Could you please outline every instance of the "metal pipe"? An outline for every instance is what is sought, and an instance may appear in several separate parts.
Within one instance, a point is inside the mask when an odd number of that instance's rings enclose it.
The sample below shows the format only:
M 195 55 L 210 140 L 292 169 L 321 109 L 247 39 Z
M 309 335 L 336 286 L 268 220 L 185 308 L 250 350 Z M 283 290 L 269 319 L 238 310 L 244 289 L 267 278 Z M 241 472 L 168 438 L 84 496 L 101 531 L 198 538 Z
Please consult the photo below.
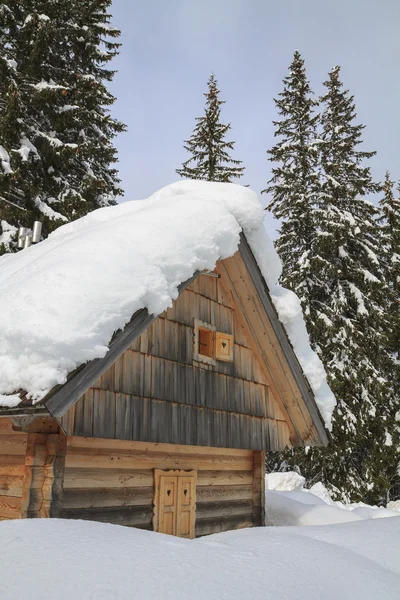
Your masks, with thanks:
M 32 239 L 32 243 L 36 243 L 40 242 L 41 236 L 42 227 L 42 223 L 39 221 L 35 221 L 33 227 Z
M 27 231 L 28 233 L 28 228 L 24 227 L 20 227 L 18 233 L 18 248 L 20 249 L 24 248 L 24 244 L 26 237 Z

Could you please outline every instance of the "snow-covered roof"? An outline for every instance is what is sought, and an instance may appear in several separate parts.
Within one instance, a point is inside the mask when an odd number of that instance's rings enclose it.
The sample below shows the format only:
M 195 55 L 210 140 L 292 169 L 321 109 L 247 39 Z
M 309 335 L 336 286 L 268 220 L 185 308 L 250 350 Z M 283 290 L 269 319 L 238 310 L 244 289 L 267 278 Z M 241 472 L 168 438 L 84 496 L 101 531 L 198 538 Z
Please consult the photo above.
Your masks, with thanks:
M 116 206 L 101 208 L 76 221 L 62 226 L 41 243 L 17 254 L 5 254 L 0 259 L 0 405 L 13 406 L 21 400 L 15 391 L 25 390 L 34 402 L 40 401 L 55 385 L 65 383 L 68 374 L 87 361 L 104 356 L 114 332 L 124 327 L 138 309 L 147 308 L 150 314 L 160 315 L 177 298 L 179 285 L 191 277 L 197 270 L 214 269 L 217 260 L 231 257 L 238 249 L 241 230 L 245 234 L 268 286 L 280 320 L 285 328 L 298 359 L 314 393 L 321 414 L 329 428 L 335 400 L 327 384 L 325 372 L 320 360 L 310 347 L 299 301 L 295 294 L 277 285 L 281 265 L 263 226 L 263 209 L 257 194 L 239 185 L 189 181 L 181 181 L 162 189 L 145 200 L 125 202 Z

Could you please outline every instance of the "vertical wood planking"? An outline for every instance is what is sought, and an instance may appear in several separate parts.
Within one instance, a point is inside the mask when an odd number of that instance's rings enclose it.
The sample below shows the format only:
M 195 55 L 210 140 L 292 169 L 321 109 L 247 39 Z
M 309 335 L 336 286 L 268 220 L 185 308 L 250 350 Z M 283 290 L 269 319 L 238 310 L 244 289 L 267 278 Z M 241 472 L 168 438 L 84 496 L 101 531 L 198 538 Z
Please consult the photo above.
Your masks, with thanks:
M 62 420 L 68 424 L 68 431 L 83 435 L 166 442 L 170 441 L 206 445 L 241 447 L 275 450 L 286 444 L 288 436 L 284 426 L 273 424 L 270 419 L 284 420 L 284 416 L 270 390 L 265 373 L 248 342 L 247 333 L 240 318 L 236 315 L 237 307 L 231 293 L 225 290 L 221 279 L 201 276 L 179 296 L 172 308 L 163 313 L 97 382 L 98 387 L 87 393 L 76 405 L 74 416 L 72 412 Z M 234 362 L 217 361 L 215 366 L 193 361 L 193 334 L 194 317 L 209 322 L 220 331 L 234 336 Z

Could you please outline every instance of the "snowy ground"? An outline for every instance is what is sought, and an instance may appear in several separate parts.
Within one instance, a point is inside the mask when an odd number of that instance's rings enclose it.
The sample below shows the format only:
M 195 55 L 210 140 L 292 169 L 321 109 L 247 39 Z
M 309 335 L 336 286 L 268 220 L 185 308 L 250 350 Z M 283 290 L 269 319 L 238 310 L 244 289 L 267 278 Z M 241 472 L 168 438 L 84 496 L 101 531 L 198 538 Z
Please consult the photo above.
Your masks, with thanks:
M 191 541 L 151 532 L 85 521 L 59 520 L 25 520 L 0 522 L 0 600 L 52 600 L 56 596 L 58 600 L 224 600 L 398 600 L 400 596 L 400 512 L 357 505 L 342 505 L 332 501 L 323 486 L 317 485 L 312 492 L 303 489 L 304 478 L 294 473 L 268 475 L 267 507 L 268 521 L 279 526 L 239 530 L 218 534 Z
M 106 600 L 223 600 L 398 600 L 400 596 L 400 517 L 387 519 L 367 520 L 336 525 L 301 527 L 268 527 L 229 532 L 191 541 L 140 530 L 84 521 L 50 520 L 24 520 L 0 522 L 1 557 L 0 566 L 0 596 L 1 600 Z
M 268 525 L 283 526 L 281 525 L 298 526 L 323 525 L 389 517 L 400 516 L 400 502 L 389 503 L 388 508 L 367 505 L 363 503 L 351 504 L 344 504 L 340 502 L 336 502 L 331 499 L 327 490 L 321 483 L 317 483 L 309 490 L 304 489 L 305 478 L 293 472 L 286 473 L 272 473 L 266 476 L 266 520 Z M 400 564 L 400 552 L 398 559 Z

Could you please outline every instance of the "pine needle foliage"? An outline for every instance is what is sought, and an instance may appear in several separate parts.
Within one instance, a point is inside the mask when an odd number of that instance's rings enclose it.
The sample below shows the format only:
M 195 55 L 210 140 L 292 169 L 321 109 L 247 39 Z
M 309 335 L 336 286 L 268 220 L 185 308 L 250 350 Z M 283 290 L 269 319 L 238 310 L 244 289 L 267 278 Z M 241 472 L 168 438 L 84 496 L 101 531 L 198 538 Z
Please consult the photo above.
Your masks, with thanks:
M 283 268 L 281 282 L 285 287 L 296 291 L 301 300 L 304 312 L 308 315 L 311 309 L 309 302 L 310 295 L 309 286 L 314 232 L 313 211 L 318 190 L 318 160 L 317 127 L 319 116 L 314 112 L 318 103 L 314 98 L 306 73 L 304 61 L 297 50 L 289 69 L 289 74 L 283 79 L 283 90 L 275 100 L 275 104 L 281 119 L 274 122 L 276 136 L 279 140 L 268 153 L 269 160 L 273 162 L 272 175 L 267 187 L 262 193 L 269 193 L 272 198 L 267 207 L 281 223 L 279 235 L 276 247 L 282 261 Z
M 191 154 L 190 158 L 182 164 L 182 168 L 175 170 L 182 178 L 221 182 L 230 182 L 234 179 L 238 179 L 244 174 L 244 167 L 240 167 L 241 161 L 232 158 L 229 151 L 233 151 L 235 142 L 225 140 L 226 136 L 232 125 L 220 123 L 221 107 L 225 102 L 220 99 L 217 81 L 212 73 L 208 82 L 208 91 L 204 94 L 206 99 L 204 116 L 197 118 L 197 123 L 191 136 L 184 144 L 185 150 Z
M 108 11 L 112 0 L 20 0 L 4 0 L 0 5 L 0 253 L 15 250 L 15 233 L 18 226 L 31 226 L 34 220 L 42 220 L 44 236 L 64 222 L 74 220 L 99 207 L 115 203 L 115 198 L 122 193 L 115 165 L 117 158 L 112 139 L 125 129 L 124 125 L 110 116 L 110 108 L 115 100 L 105 87 L 115 74 L 107 66 L 118 52 L 119 45 L 116 41 L 121 32 L 111 26 Z
M 400 406 L 395 380 L 396 363 L 387 343 L 390 292 L 381 258 L 381 234 L 375 206 L 367 200 L 367 195 L 379 191 L 380 186 L 373 181 L 369 167 L 364 163 L 376 153 L 360 150 L 364 126 L 356 124 L 355 100 L 340 82 L 340 67 L 334 67 L 324 85 L 326 90 L 320 101 L 322 108 L 318 140 L 318 179 L 309 204 L 303 207 L 306 222 L 311 231 L 311 246 L 308 271 L 299 274 L 299 255 L 277 244 L 289 281 L 292 272 L 307 280 L 296 284 L 306 298 L 302 303 L 309 306 L 306 322 L 312 343 L 324 363 L 330 385 L 337 399 L 337 405 L 333 417 L 332 444 L 327 448 L 289 451 L 279 457 L 275 465 L 272 458 L 268 466 L 299 469 L 310 484 L 321 480 L 339 499 L 383 503 L 390 497 L 397 484 L 399 433 L 397 417 Z M 283 217 L 296 228 L 302 214 L 290 205 Z
M 384 183 L 382 187 L 383 196 L 379 203 L 380 209 L 380 215 L 378 221 L 381 227 L 382 243 L 382 261 L 384 265 L 386 279 L 388 283 L 390 294 L 389 306 L 391 327 L 389 334 L 389 344 L 391 349 L 397 358 L 400 359 L 400 197 L 400 184 L 397 191 L 399 196 L 396 196 L 394 192 L 394 183 L 390 178 L 390 174 L 387 170 Z

